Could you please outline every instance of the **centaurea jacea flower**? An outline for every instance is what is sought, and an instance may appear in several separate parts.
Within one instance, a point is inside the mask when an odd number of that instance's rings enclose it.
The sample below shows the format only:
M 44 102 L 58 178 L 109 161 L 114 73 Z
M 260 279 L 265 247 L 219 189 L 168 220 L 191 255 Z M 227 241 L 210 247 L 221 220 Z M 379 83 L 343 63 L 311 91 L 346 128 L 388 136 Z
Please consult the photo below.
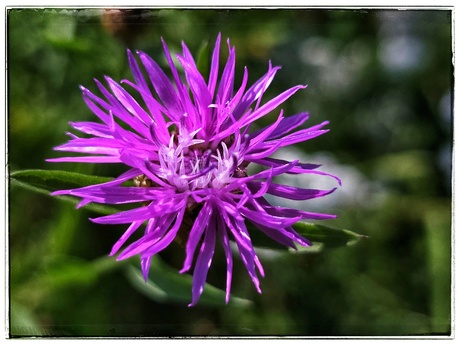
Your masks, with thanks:
M 248 72 L 245 67 L 241 86 L 234 92 L 235 68 L 235 49 L 228 41 L 229 55 L 219 79 L 220 34 L 214 47 L 208 82 L 200 73 L 193 58 L 186 45 L 182 44 L 183 54 L 176 57 L 185 72 L 185 82 L 181 79 L 166 44 L 163 40 L 165 55 L 172 74 L 173 83 L 156 62 L 143 52 L 136 52 L 148 76 L 146 80 L 134 55 L 128 50 L 128 58 L 134 81 L 123 80 L 143 101 L 143 106 L 120 84 L 106 76 L 110 90 L 95 80 L 104 100 L 85 88 L 81 88 L 85 102 L 100 121 L 71 123 L 73 128 L 87 135 L 84 139 L 70 133 L 71 139 L 55 150 L 83 153 L 89 155 L 49 159 L 55 162 L 119 163 L 127 166 L 126 172 L 109 182 L 76 189 L 57 191 L 54 195 L 69 194 L 82 198 L 79 207 L 91 202 L 110 204 L 136 203 L 136 208 L 91 220 L 103 224 L 129 224 L 128 229 L 115 244 L 110 255 L 120 252 L 119 261 L 139 254 L 143 276 L 147 279 L 152 257 L 170 245 L 180 232 L 186 232 L 185 257 L 181 273 L 191 270 L 193 266 L 192 305 L 197 303 L 202 292 L 217 242 L 223 247 L 227 263 L 226 301 L 230 298 L 233 263 L 230 241 L 234 242 L 242 260 L 256 288 L 261 293 L 258 275 L 265 275 L 262 266 L 254 249 L 246 222 L 281 244 L 294 248 L 296 243 L 306 247 L 312 244 L 296 232 L 291 225 L 303 219 L 327 219 L 335 216 L 270 205 L 264 196 L 268 194 L 293 200 L 305 200 L 325 196 L 334 190 L 305 189 L 271 182 L 279 174 L 316 174 L 330 176 L 340 182 L 339 178 L 317 170 L 319 165 L 290 162 L 269 157 L 280 148 L 308 140 L 327 132 L 323 128 L 327 121 L 309 128 L 297 130 L 309 117 L 308 112 L 284 117 L 282 109 L 272 125 L 253 131 L 250 125 L 271 112 L 304 86 L 300 85 L 291 88 L 262 104 L 262 97 L 279 69 L 269 64 L 267 73 L 247 89 Z M 133 233 L 143 226 L 143 236 L 121 249 Z M 265 169 L 249 177 L 247 170 L 248 164 L 258 164 Z M 133 186 L 126 186 L 126 181 L 134 180 Z M 150 84 L 157 94 L 152 94 Z

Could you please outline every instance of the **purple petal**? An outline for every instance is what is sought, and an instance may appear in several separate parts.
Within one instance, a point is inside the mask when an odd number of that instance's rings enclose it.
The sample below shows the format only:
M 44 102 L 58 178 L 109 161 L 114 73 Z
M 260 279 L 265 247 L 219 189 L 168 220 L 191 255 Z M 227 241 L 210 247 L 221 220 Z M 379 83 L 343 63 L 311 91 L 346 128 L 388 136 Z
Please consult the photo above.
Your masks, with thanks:
M 282 166 L 278 166 L 278 167 L 262 171 L 262 172 L 246 177 L 236 179 L 231 183 L 226 186 L 225 189 L 228 192 L 232 191 L 238 188 L 243 184 L 247 184 L 252 181 L 266 178 L 270 176 L 276 176 L 287 172 L 291 169 L 296 165 L 298 161 L 294 161 L 286 164 Z M 259 183 L 259 190 L 261 186 Z
M 186 247 L 186 256 L 183 267 L 179 273 L 184 273 L 189 270 L 192 264 L 194 254 L 197 246 L 204 232 L 207 227 L 212 213 L 212 209 L 208 203 L 205 204 L 199 213 L 190 232 Z
M 300 89 L 307 87 L 302 85 L 298 85 L 287 90 L 282 93 L 269 101 L 253 112 L 246 113 L 240 117 L 237 121 L 221 132 L 214 137 L 213 140 L 223 139 L 232 133 L 250 124 L 260 118 L 266 115 L 276 108 Z
M 142 188 L 134 187 L 96 187 L 91 189 L 87 189 L 83 191 L 79 190 L 75 190 L 70 193 L 69 194 L 95 202 L 109 204 L 119 204 L 154 201 L 159 199 L 168 198 L 171 194 L 171 190 L 164 190 L 164 188 L 156 187 L 146 187 Z
M 309 117 L 309 113 L 301 113 L 284 118 L 274 131 L 271 134 L 269 138 L 270 139 L 278 138 L 279 137 L 302 125 Z M 251 134 L 251 139 L 257 135 L 261 132 L 265 131 L 269 126 L 261 129 Z
M 253 149 L 257 148 L 257 145 L 267 139 L 284 119 L 282 115 L 283 115 L 283 111 L 281 111 L 277 119 L 272 125 L 266 126 L 262 132 L 261 130 L 257 136 L 252 136 L 251 138 L 249 148 Z
M 204 80 L 202 76 L 195 66 L 194 62 L 186 59 L 184 57 L 178 56 L 177 58 L 182 65 L 184 69 L 186 76 L 187 81 L 194 98 L 197 108 L 200 117 L 196 119 L 202 121 L 195 123 L 195 128 L 198 128 L 202 126 L 206 126 L 206 121 L 209 117 L 211 111 L 209 107 L 212 101 L 212 97 Z
M 248 153 L 245 155 L 245 159 L 249 161 L 258 160 L 265 158 L 271 155 L 276 152 L 279 148 L 283 146 L 284 142 L 280 141 L 271 145 L 260 144 L 256 151 L 258 152 L 254 152 Z M 264 149 L 260 149 L 261 145 L 265 146 Z
M 311 246 L 312 244 L 308 239 L 304 238 L 298 234 L 290 227 L 286 228 L 275 228 L 277 229 L 270 228 L 262 224 L 253 221 L 254 226 L 255 226 L 267 235 L 276 241 L 282 244 L 286 244 L 295 249 L 294 241 L 305 247 Z
M 134 88 L 139 92 L 148 108 L 153 119 L 157 123 L 164 127 L 165 124 L 164 119 L 161 113 L 163 107 L 154 99 L 151 93 L 148 85 L 144 77 L 134 56 L 130 50 L 127 50 L 130 68 L 134 77 L 136 84 L 131 83 L 130 81 L 124 80 L 123 82 L 128 84 Z M 144 121 L 145 123 L 147 124 L 149 123 Z
M 117 224 L 130 223 L 136 221 L 145 220 L 156 217 L 160 217 L 166 214 L 171 214 L 177 212 L 183 208 L 184 200 L 185 198 L 182 196 L 165 202 L 162 200 L 157 203 L 158 204 L 152 203 L 147 206 L 143 206 L 135 209 L 124 211 L 109 215 L 91 219 L 93 222 L 103 224 Z
M 296 143 L 306 141 L 312 139 L 328 132 L 330 130 L 320 130 L 310 131 L 309 129 L 305 129 L 291 134 L 278 139 L 274 139 L 263 143 L 258 146 L 255 150 L 264 149 L 268 149 L 274 146 L 281 147 L 292 145 Z
M 176 220 L 173 227 L 159 240 L 147 248 L 142 250 L 143 251 L 145 250 L 145 255 L 152 256 L 163 250 L 170 245 L 172 241 L 176 238 L 178 232 L 181 226 L 185 210 L 185 203 L 183 203 L 181 210 L 177 213 Z M 121 253 L 118 260 L 122 260 L 130 256 L 135 255 L 134 253 L 139 253 L 141 250 L 137 249 L 131 252 Z M 162 227 L 165 228 L 164 224 Z
M 105 187 L 110 187 L 118 185 L 135 177 L 141 174 L 138 169 L 131 169 L 110 181 L 104 183 L 83 187 L 77 189 L 63 190 L 53 192 L 51 195 L 57 195 L 70 194 L 76 191 L 82 192 L 86 191 L 89 196 L 94 189 Z
M 270 214 L 258 211 L 252 211 L 244 207 L 240 207 L 240 211 L 242 215 L 251 221 L 266 225 L 266 226 L 274 228 L 279 228 L 277 227 L 283 228 L 291 226 L 301 220 L 301 217 L 296 217 L 286 218 L 270 215 Z
M 46 159 L 47 162 L 70 162 L 91 163 L 119 163 L 121 162 L 119 157 L 107 156 L 82 156 L 78 157 L 65 157 Z
M 269 213 L 277 216 L 284 217 L 300 217 L 303 219 L 313 219 L 317 220 L 332 219 L 338 216 L 331 214 L 325 214 L 310 212 L 306 212 L 306 211 L 288 208 L 284 208 L 279 206 L 265 206 L 264 209 Z
M 325 190 L 307 189 L 296 187 L 278 184 L 272 183 L 269 187 L 267 193 L 277 196 L 292 200 L 306 200 L 310 199 L 324 196 L 334 192 L 336 188 L 329 190 Z M 257 189 L 260 188 L 260 182 L 253 181 L 248 183 L 248 187 Z
M 266 166 L 273 167 L 277 167 L 286 164 L 290 162 L 284 160 L 272 158 L 267 157 L 267 158 L 260 159 L 256 160 L 252 160 L 252 162 Z M 302 173 L 306 170 L 310 170 L 315 169 L 321 166 L 321 165 L 316 164 L 302 163 L 298 162 L 288 173 Z
M 253 249 L 251 243 L 250 238 L 241 231 L 241 222 L 244 226 L 244 219 L 237 219 L 233 217 L 229 217 L 227 210 L 230 204 L 223 202 L 221 199 L 219 202 L 219 211 L 223 220 L 224 220 L 228 228 L 232 234 L 235 239 L 235 241 L 239 243 L 249 251 Z
M 155 183 L 166 188 L 171 188 L 171 186 L 167 184 L 155 175 L 149 167 L 152 165 L 149 163 L 148 159 L 141 159 L 134 155 L 132 155 L 125 151 L 120 156 L 120 160 L 127 165 L 138 169 L 150 179 Z
M 157 63 L 146 54 L 142 52 L 138 52 L 139 56 L 145 67 L 149 76 L 151 82 L 160 99 L 168 110 L 169 112 L 167 115 L 172 119 L 179 122 L 179 116 L 183 115 L 182 105 L 176 101 L 179 99 L 176 91 L 171 83 L 169 79 Z
M 216 40 L 214 50 L 212 56 L 208 85 L 209 94 L 214 95 L 219 69 L 219 58 L 220 48 L 221 34 L 219 33 Z
M 145 137 L 148 136 L 148 129 L 146 125 L 141 122 L 138 118 L 132 116 L 125 108 L 116 97 L 109 92 L 97 79 L 95 81 L 99 89 L 106 98 L 110 103 L 103 101 L 99 98 L 97 98 L 100 104 L 106 109 L 112 112 L 114 116 L 115 116 L 128 125 L 137 132 L 141 134 Z M 110 77 L 105 77 L 109 85 L 115 83 Z
M 252 103 L 261 97 L 268 87 L 273 79 L 276 73 L 281 67 L 277 66 L 277 67 L 272 68 L 270 62 L 268 72 L 249 88 L 236 108 L 235 107 L 234 114 L 235 118 L 238 119 L 244 114 Z
M 144 221 L 136 221 L 138 222 L 133 222 L 125 232 L 120 238 L 114 245 L 110 253 L 110 256 L 113 256 L 121 247 L 126 241 L 140 226 L 143 222 Z
M 156 100 L 153 97 L 149 89 L 145 90 L 128 80 L 123 80 L 122 82 L 130 86 L 140 94 L 141 94 L 149 110 L 152 119 L 158 127 L 158 128 L 162 130 L 161 134 L 169 136 L 169 132 L 167 130 L 165 119 L 163 114 L 168 114 L 168 110 Z
M 230 46 L 229 40 L 227 42 L 229 50 L 229 56 L 223 72 L 221 78 L 217 95 L 219 96 L 220 102 L 224 104 L 229 101 L 233 91 L 235 66 L 235 48 Z
M 183 109 L 185 113 L 189 115 L 190 119 L 196 122 L 201 122 L 198 114 L 195 107 L 190 99 L 190 97 L 187 88 L 183 83 L 180 78 L 176 67 L 172 59 L 167 45 L 165 41 L 161 39 L 166 58 L 168 62 L 171 71 L 177 88 L 178 94 L 180 98 L 178 102 L 182 104 Z M 187 54 L 187 49 L 185 45 L 184 54 Z
M 233 264 L 232 253 L 224 221 L 223 221 L 222 217 L 217 216 L 217 229 L 223 248 L 226 258 L 227 265 L 226 288 L 226 303 L 228 303 L 230 298 L 232 275 Z
M 243 77 L 242 79 L 242 83 L 240 87 L 229 103 L 227 107 L 227 109 L 231 112 L 233 112 L 235 107 L 238 105 L 244 93 L 245 88 L 248 80 L 248 71 L 246 67 L 244 67 Z
M 342 185 L 341 179 L 334 175 L 325 172 L 314 170 L 321 165 L 307 164 L 303 163 L 299 163 L 286 173 L 291 174 L 314 174 L 331 177 L 337 181 L 340 186 Z M 288 163 L 287 161 L 271 158 L 265 158 L 258 160 L 251 160 L 252 162 L 263 165 L 271 167 L 276 167 Z
M 108 114 L 100 108 L 100 106 L 108 112 L 110 105 L 99 97 L 95 95 L 88 89 L 80 85 L 81 92 L 82 90 L 82 95 L 83 99 L 87 105 L 93 112 L 96 116 L 100 118 L 104 123 L 109 124 L 110 122 L 110 118 Z
M 117 258 L 118 261 L 123 260 L 138 254 L 142 252 L 142 255 L 147 256 L 146 250 L 150 248 L 155 244 L 159 242 L 168 230 L 176 217 L 176 214 L 167 214 L 166 216 L 162 217 L 161 222 L 157 221 L 149 224 L 153 229 L 138 240 L 132 243 L 123 250 Z
M 119 149 L 123 147 L 119 141 L 111 139 L 105 138 L 78 138 L 76 139 L 70 140 L 66 143 L 62 145 L 53 148 L 58 151 L 76 152 L 85 153 L 119 156 Z
M 149 125 L 152 121 L 152 119 L 148 113 L 144 110 L 132 96 L 117 83 L 110 78 L 107 77 L 106 80 L 107 80 L 112 91 L 118 100 L 124 107 L 129 112 L 134 116 L 143 121 L 144 125 Z
M 113 138 L 112 134 L 105 125 L 93 122 L 69 122 L 72 127 L 77 130 L 83 133 L 93 135 L 98 137 L 107 138 Z
M 216 236 L 216 212 L 212 212 L 211 221 L 210 221 L 206 230 L 204 239 L 201 247 L 198 256 L 193 275 L 192 288 L 192 301 L 189 306 L 195 305 L 198 301 L 203 291 L 208 271 L 212 262 L 212 259 L 214 252 Z
M 150 268 L 152 256 L 146 256 L 142 255 L 141 258 L 141 269 L 143 277 L 145 282 L 147 282 Z
M 303 85 L 298 85 L 287 90 L 282 93 L 269 101 L 249 115 L 241 119 L 240 126 L 242 127 L 253 122 L 261 117 L 266 115 L 281 104 L 299 90 L 307 87 Z
M 149 211 L 148 206 L 145 206 L 126 211 L 119 212 L 111 215 L 94 218 L 90 218 L 93 222 L 101 224 L 125 224 L 134 222 L 139 221 L 144 221 L 152 217 L 152 215 Z
M 255 261 L 256 255 L 253 247 L 251 241 L 250 237 L 247 231 L 246 226 L 243 220 L 232 217 L 230 218 L 227 213 L 227 209 L 234 207 L 227 203 L 226 207 L 222 207 L 224 202 L 219 201 L 219 205 L 220 213 L 226 224 L 228 228 L 232 233 L 234 237 L 242 260 L 245 265 L 252 280 L 258 292 L 261 293 L 259 280 L 255 271 Z M 258 265 L 260 271 L 262 267 Z
M 296 248 L 293 239 L 292 241 L 292 236 L 287 236 L 284 230 L 276 228 L 278 229 L 271 228 L 261 224 L 254 222 L 251 223 L 266 235 L 268 236 L 277 242 L 286 246 L 290 247 L 294 249 Z

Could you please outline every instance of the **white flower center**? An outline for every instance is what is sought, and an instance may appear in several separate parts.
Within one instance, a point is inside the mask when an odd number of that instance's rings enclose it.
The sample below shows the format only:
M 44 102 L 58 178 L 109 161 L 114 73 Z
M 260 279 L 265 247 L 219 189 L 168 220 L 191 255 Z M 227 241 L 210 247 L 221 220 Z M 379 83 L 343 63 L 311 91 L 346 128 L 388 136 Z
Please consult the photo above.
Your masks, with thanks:
M 194 138 L 200 129 L 190 133 L 185 128 L 185 126 L 181 126 L 179 133 L 171 135 L 168 146 L 162 145 L 159 150 L 160 173 L 158 175 L 181 192 L 191 190 L 210 188 L 214 188 L 219 189 L 231 182 L 236 168 L 240 163 L 238 157 L 239 142 L 231 146 L 232 150 L 231 153 L 225 142 L 221 142 L 215 150 L 210 150 L 204 140 Z

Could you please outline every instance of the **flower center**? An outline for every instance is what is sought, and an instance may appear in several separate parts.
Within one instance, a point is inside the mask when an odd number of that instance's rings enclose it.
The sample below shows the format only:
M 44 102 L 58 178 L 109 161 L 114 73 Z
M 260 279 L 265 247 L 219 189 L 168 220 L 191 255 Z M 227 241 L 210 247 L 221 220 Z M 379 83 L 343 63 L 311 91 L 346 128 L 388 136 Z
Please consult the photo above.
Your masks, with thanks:
M 158 147 L 158 162 L 152 162 L 155 167 L 155 174 L 162 180 L 172 186 L 179 192 L 191 191 L 210 188 L 219 189 L 230 183 L 235 178 L 240 178 L 246 176 L 246 162 L 244 162 L 244 155 L 249 143 L 248 135 L 241 136 L 237 133 L 218 142 L 206 141 L 198 136 L 201 128 L 190 132 L 185 124 L 185 117 L 171 134 L 167 145 L 159 139 L 152 127 L 151 130 L 152 139 Z M 142 174 L 134 179 L 135 186 L 148 187 L 153 183 Z
M 234 175 L 235 170 L 238 168 L 238 152 L 234 152 L 234 147 L 228 148 L 227 144 L 223 140 L 215 149 L 211 149 L 209 144 L 200 139 L 195 139 L 196 132 L 190 133 L 186 131 L 172 134 L 168 145 L 161 146 L 159 150 L 159 158 L 160 168 L 159 177 L 173 186 L 180 192 L 199 189 L 210 188 L 221 188 L 230 182 Z

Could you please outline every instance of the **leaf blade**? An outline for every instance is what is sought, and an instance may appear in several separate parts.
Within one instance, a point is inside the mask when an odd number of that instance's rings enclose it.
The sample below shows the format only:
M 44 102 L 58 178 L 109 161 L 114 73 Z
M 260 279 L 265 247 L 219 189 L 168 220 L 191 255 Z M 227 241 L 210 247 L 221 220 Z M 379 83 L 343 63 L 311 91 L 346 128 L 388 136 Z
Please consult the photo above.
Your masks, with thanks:
M 299 251 L 307 253 L 317 253 L 327 249 L 331 249 L 340 247 L 353 245 L 361 239 L 368 237 L 346 229 L 334 228 L 322 225 L 300 221 L 292 226 L 298 233 L 313 243 L 313 246 L 306 248 L 299 245 L 296 246 Z M 288 249 L 285 246 L 266 236 L 253 225 L 249 222 L 246 223 L 249 230 L 253 245 L 258 249 L 279 250 Z
M 58 190 L 78 188 L 89 185 L 102 183 L 110 181 L 113 178 L 88 175 L 72 172 L 56 170 L 48 170 L 32 169 L 30 170 L 21 170 L 13 172 L 9 175 L 11 184 L 21 187 L 34 192 L 50 196 L 51 192 Z M 111 206 L 102 204 L 91 203 L 81 207 L 103 215 L 112 214 L 120 211 L 122 209 Z M 70 196 L 54 196 L 58 199 L 75 204 L 79 202 L 78 198 Z
M 191 302 L 192 277 L 187 274 L 180 274 L 163 262 L 157 256 L 153 256 L 151 266 L 150 275 L 154 279 L 149 279 L 145 282 L 139 269 L 131 265 L 127 267 L 126 274 L 128 279 L 136 289 L 150 298 L 158 302 L 174 302 L 187 303 Z M 203 293 L 198 304 L 202 306 L 216 307 L 225 306 L 225 291 L 206 283 Z M 232 296 L 229 302 L 228 306 L 244 307 L 248 307 L 252 305 L 252 301 L 238 297 Z
M 367 236 L 356 233 L 350 230 L 330 227 L 328 226 L 312 223 L 302 222 L 298 222 L 292 226 L 299 234 L 307 238 L 312 242 L 317 243 L 322 243 L 325 248 L 334 248 L 342 246 L 349 246 L 354 244 L 360 240 L 360 239 L 367 238 Z

